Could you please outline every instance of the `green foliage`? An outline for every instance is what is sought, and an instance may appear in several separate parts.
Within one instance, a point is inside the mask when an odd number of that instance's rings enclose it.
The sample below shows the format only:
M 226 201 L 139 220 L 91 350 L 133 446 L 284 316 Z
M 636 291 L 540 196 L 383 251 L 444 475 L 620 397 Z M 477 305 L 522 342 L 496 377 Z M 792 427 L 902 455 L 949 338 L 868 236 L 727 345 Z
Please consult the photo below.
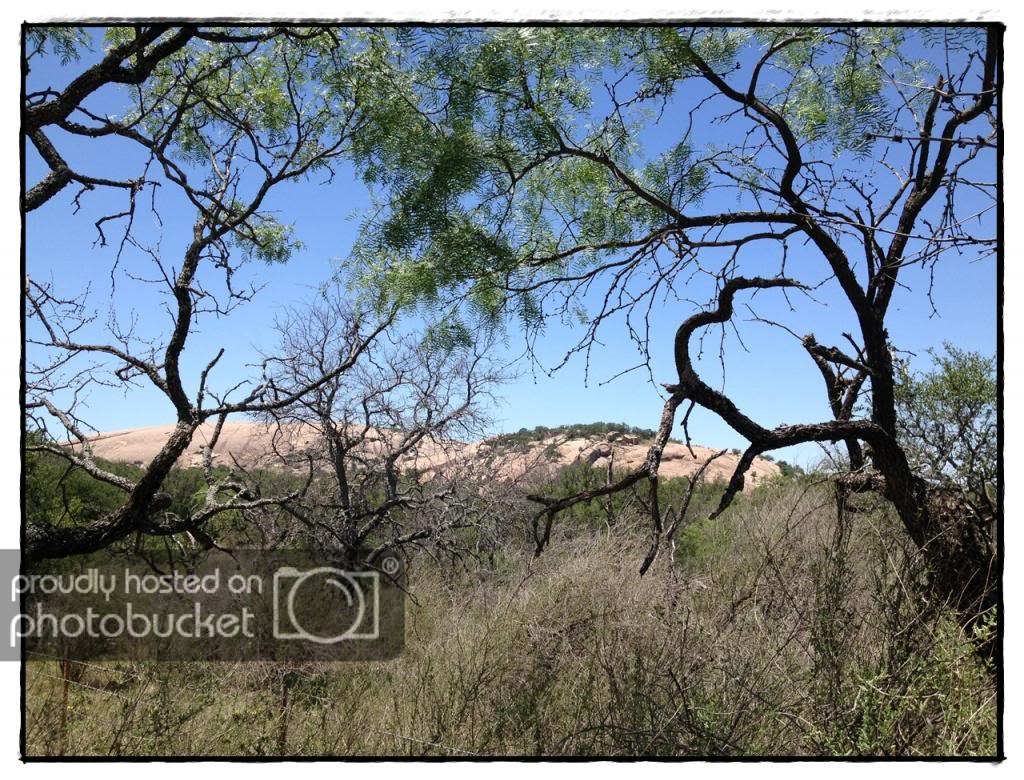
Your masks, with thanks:
M 897 755 L 915 751 L 904 735 L 914 732 L 914 739 L 926 744 L 935 744 L 947 755 L 956 755 L 967 746 L 968 755 L 977 751 L 976 745 L 995 744 L 995 724 L 991 719 L 978 717 L 978 697 L 970 693 L 986 686 L 988 673 L 977 664 L 972 643 L 961 634 L 953 620 L 943 619 L 935 629 L 934 637 L 927 647 L 915 652 L 899 670 L 858 669 L 856 673 L 856 720 L 846 729 L 836 731 L 836 753 L 860 755 Z M 959 724 L 960 733 L 950 732 L 947 724 Z
M 946 344 L 943 352 L 931 351 L 932 370 L 922 373 L 912 373 L 902 365 L 897 388 L 897 400 L 901 441 L 918 473 L 934 483 L 952 485 L 968 492 L 976 500 L 988 503 L 995 502 L 998 464 L 996 367 L 994 358 Z
M 101 518 L 117 510 L 124 502 L 125 494 L 120 488 L 98 480 L 79 468 L 71 466 L 67 460 L 53 453 L 27 450 L 25 454 L 25 521 L 31 523 L 47 523 L 60 526 L 81 525 Z M 203 468 L 172 468 L 160 489 L 170 496 L 171 502 L 166 511 L 179 517 L 187 517 L 206 501 L 208 486 Z M 238 512 L 222 512 L 209 521 L 206 531 L 226 544 L 253 544 L 247 535 L 252 531 Z M 286 493 L 302 485 L 303 477 L 281 472 L 254 472 L 251 476 L 264 490 Z M 143 469 L 134 465 L 97 459 L 96 463 L 101 469 L 134 481 L 141 477 Z M 213 478 L 218 481 L 228 474 L 227 467 L 219 466 L 213 469 Z M 45 441 L 39 433 L 29 433 L 28 446 Z M 162 549 L 164 542 L 159 539 L 150 539 L 145 543 L 154 549 Z
M 284 225 L 271 215 L 258 215 L 254 217 L 249 231 L 234 234 L 234 243 L 241 248 L 246 256 L 270 264 L 287 262 L 295 252 L 302 248 L 302 243 L 293 238 L 294 228 L 290 225 Z
M 432 353 L 450 354 L 454 350 L 470 346 L 473 342 L 473 334 L 462 322 L 455 320 L 443 320 L 438 322 L 431 323 L 427 328 L 423 338 L 423 348 Z
M 795 464 L 791 464 L 784 460 L 778 460 L 775 464 L 779 467 L 782 478 L 790 478 L 801 477 L 805 475 L 805 470 L 800 466 Z
M 405 29 L 366 41 L 361 66 L 375 68 L 387 99 L 366 109 L 375 119 L 352 141 L 355 163 L 375 192 L 381 212 L 365 224 L 354 258 L 365 269 L 360 281 L 379 297 L 410 306 L 420 304 L 494 326 L 506 312 L 540 328 L 546 314 L 533 292 L 544 280 L 576 278 L 623 254 L 621 248 L 643 245 L 645 236 L 676 224 L 672 210 L 690 213 L 714 186 L 751 193 L 775 176 L 771 154 L 724 146 L 681 117 L 713 96 L 695 65 L 698 57 L 731 82 L 730 71 L 767 57 L 756 94 L 790 123 L 801 145 L 828 143 L 834 152 L 865 154 L 892 116 L 893 98 L 885 86 L 886 72 L 920 85 L 930 72 L 926 64 L 905 55 L 905 32 L 898 28 L 561 28 Z M 654 142 L 668 128 L 669 140 Z M 472 301 L 462 310 L 453 302 Z
M 570 439 L 579 438 L 604 437 L 610 434 L 620 434 L 634 436 L 645 442 L 653 439 L 656 434 L 654 430 L 621 423 L 603 422 L 593 422 L 562 425 L 553 427 L 538 425 L 531 429 L 521 428 L 518 432 L 501 434 L 489 440 L 497 445 L 513 445 L 533 442 L 554 437 Z
M 728 531 L 719 522 L 706 520 L 707 510 L 716 504 L 721 488 L 717 487 L 711 495 L 704 495 L 703 508 L 700 501 L 691 511 L 695 520 L 681 528 L 676 539 L 675 552 L 675 562 L 686 570 L 698 569 L 706 565 L 709 560 L 713 560 L 723 552 L 729 541 Z M 712 493 L 708 489 L 704 488 L 704 493 Z
M 770 46 L 796 37 L 798 41 L 780 50 L 780 59 L 794 74 L 789 88 L 779 94 L 778 107 L 800 135 L 809 142 L 828 142 L 836 154 L 847 149 L 862 155 L 869 150 L 874 134 L 882 131 L 888 120 L 889 102 L 884 90 L 883 77 L 887 70 L 902 70 L 912 67 L 899 53 L 906 34 L 898 28 L 867 28 L 847 29 L 829 33 L 810 28 L 800 31 L 779 29 L 759 31 L 758 37 Z
M 29 523 L 45 522 L 57 525 L 77 525 L 98 519 L 119 507 L 123 501 L 124 493 L 117 487 L 95 479 L 58 456 L 46 452 L 26 451 L 24 455 L 25 463 L 25 521 Z M 130 478 L 138 473 L 138 469 L 124 464 L 103 463 L 102 467 L 116 474 Z M 30 446 L 45 441 L 41 434 L 29 432 L 27 442 Z
M 695 161 L 692 147 L 688 141 L 682 141 L 647 166 L 644 171 L 644 177 L 653 192 L 676 209 L 682 210 L 691 204 L 699 205 L 710 184 L 710 178 L 707 167 Z
M 58 57 L 62 65 L 67 65 L 80 59 L 82 50 L 89 50 L 91 42 L 88 31 L 81 27 L 55 25 L 43 27 L 30 27 L 26 29 L 26 48 L 29 53 L 37 51 Z
M 166 157 L 170 179 L 178 181 L 187 176 L 197 201 L 228 226 L 228 240 L 247 256 L 269 263 L 285 262 L 300 246 L 291 229 L 264 210 L 259 188 L 324 172 L 328 175 L 343 147 L 367 78 L 359 66 L 357 56 L 370 33 L 352 29 L 341 37 L 323 30 L 293 28 L 288 36 L 265 28 L 207 29 L 211 35 L 266 36 L 266 40 L 192 40 L 159 62 L 141 89 L 126 92 L 130 107 L 122 119 L 136 125 Z M 110 28 L 105 37 L 110 47 L 130 42 L 137 33 L 133 28 Z

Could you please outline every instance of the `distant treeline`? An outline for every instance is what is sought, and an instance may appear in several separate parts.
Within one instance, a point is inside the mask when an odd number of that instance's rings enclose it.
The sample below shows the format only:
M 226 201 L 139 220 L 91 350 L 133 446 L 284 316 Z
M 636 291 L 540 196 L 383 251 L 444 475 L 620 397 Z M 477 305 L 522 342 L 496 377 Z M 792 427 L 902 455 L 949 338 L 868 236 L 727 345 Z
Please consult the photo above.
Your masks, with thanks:
M 644 441 L 653 439 L 657 433 L 653 429 L 637 427 L 619 422 L 595 422 L 591 423 L 578 423 L 551 427 L 539 425 L 531 429 L 524 427 L 513 433 L 505 433 L 491 438 L 490 441 L 497 444 L 523 444 L 554 437 L 577 438 L 586 438 L 602 436 L 615 433 L 635 436 Z
M 569 439 L 578 438 L 604 437 L 610 434 L 618 434 L 636 436 L 644 444 L 654 439 L 656 430 L 633 426 L 620 422 L 594 422 L 570 424 L 552 427 L 540 425 L 530 428 L 520 428 L 517 432 L 500 434 L 488 440 L 493 444 L 499 446 L 516 446 L 558 437 Z M 768 452 L 759 457 L 777 464 L 784 477 L 801 476 L 806 472 L 799 465 L 791 464 L 783 460 L 778 460 Z M 740 449 L 733 449 L 732 454 L 740 455 Z M 673 437 L 670 441 L 680 441 Z

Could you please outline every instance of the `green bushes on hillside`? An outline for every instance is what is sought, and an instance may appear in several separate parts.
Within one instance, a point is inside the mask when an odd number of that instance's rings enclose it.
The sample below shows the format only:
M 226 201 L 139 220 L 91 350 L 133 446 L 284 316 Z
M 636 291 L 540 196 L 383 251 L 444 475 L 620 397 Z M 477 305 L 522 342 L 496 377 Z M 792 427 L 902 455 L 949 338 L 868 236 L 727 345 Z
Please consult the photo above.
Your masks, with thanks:
M 624 423 L 594 422 L 571 424 L 552 427 L 540 425 L 530 429 L 524 427 L 513 433 L 503 433 L 488 440 L 496 445 L 521 445 L 555 437 L 563 437 L 567 439 L 581 438 L 602 437 L 615 433 L 636 436 L 643 442 L 654 438 L 656 431 L 650 429 L 633 426 Z

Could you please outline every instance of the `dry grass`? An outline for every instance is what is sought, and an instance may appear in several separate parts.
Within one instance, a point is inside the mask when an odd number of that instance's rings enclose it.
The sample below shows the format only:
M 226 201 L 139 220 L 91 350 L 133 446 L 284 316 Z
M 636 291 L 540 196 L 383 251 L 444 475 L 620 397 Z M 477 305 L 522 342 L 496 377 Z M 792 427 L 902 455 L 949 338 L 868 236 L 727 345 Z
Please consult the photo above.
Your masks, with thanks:
M 495 569 L 459 573 L 424 562 L 411 576 L 417 603 L 408 605 L 406 652 L 395 661 L 292 668 L 256 664 L 100 664 L 72 669 L 65 729 L 61 729 L 63 675 L 55 661 L 30 662 L 27 675 L 27 742 L 30 755 L 184 755 L 677 755 L 993 755 L 996 721 L 994 688 L 963 635 L 940 611 L 922 612 L 912 586 L 914 563 L 883 507 L 867 507 L 840 524 L 827 491 L 779 485 L 763 489 L 715 523 L 686 529 L 673 566 L 664 554 L 643 579 L 636 574 L 649 542 L 636 525 L 625 521 L 598 533 L 567 524 L 546 553 L 535 561 L 526 551 L 507 551 Z

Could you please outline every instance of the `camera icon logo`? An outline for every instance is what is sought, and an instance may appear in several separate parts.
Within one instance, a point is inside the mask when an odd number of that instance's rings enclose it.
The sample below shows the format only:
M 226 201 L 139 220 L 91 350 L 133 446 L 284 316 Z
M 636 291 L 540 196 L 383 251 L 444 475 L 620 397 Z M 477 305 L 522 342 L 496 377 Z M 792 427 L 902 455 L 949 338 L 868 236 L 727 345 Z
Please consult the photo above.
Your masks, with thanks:
M 352 640 L 376 640 L 380 638 L 380 585 L 378 572 L 350 572 L 331 567 L 321 567 L 305 570 L 286 566 L 275 570 L 273 584 L 273 635 L 275 639 L 303 641 L 326 645 Z

